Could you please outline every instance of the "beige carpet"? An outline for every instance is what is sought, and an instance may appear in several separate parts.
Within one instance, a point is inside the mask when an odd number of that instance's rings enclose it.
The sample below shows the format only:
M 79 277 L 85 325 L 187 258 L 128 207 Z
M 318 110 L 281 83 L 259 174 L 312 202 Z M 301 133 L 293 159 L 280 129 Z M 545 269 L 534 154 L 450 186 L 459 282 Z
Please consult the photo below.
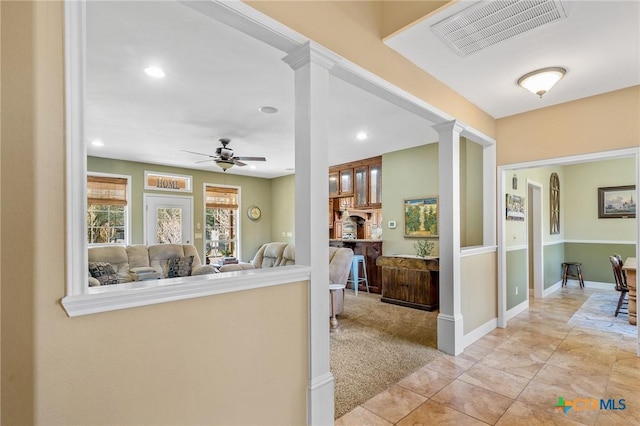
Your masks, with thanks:
M 437 312 L 428 312 L 380 302 L 380 295 L 369 294 L 361 292 L 356 297 L 347 289 L 344 312 L 338 317 L 339 325 L 337 330 L 331 333 L 331 370 L 336 380 L 335 397 L 335 419 L 340 417 L 406 376 L 443 354 L 436 349 L 437 343 L 436 324 Z

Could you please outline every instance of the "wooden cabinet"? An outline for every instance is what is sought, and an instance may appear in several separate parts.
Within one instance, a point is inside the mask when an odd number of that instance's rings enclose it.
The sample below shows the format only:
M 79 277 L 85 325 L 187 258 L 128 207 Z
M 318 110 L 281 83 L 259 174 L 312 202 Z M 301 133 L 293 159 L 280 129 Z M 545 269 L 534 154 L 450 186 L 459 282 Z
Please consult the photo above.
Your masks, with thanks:
M 415 257 L 389 256 L 379 256 L 376 263 L 382 268 L 382 301 L 409 307 L 431 311 L 439 308 L 439 262 L 437 258 L 424 259 Z
M 340 178 L 340 182 L 339 195 L 342 196 L 346 196 L 353 195 L 353 169 L 343 169 L 345 170 L 340 170 L 339 174 Z
M 368 169 L 369 174 L 368 177 L 369 184 L 368 191 L 369 195 L 368 200 L 368 206 L 371 208 L 381 208 L 382 198 L 382 170 L 381 163 L 370 165 Z
M 336 172 L 330 172 L 329 175 L 329 196 L 331 197 L 335 197 L 339 196 L 339 172 L 335 171 Z
M 381 162 L 373 162 L 369 164 L 364 164 L 354 169 L 355 181 L 355 208 L 381 208 L 382 174 Z

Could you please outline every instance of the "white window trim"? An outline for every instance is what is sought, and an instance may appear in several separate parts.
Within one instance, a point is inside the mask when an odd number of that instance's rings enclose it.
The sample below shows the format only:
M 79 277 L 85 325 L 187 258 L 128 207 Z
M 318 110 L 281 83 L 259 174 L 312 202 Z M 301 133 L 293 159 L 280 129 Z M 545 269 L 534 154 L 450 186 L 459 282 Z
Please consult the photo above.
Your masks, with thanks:
M 206 246 L 207 242 L 206 229 L 206 190 L 207 186 L 213 187 L 232 188 L 238 190 L 238 204 L 236 232 L 237 241 L 236 244 L 236 256 L 240 262 L 242 259 L 242 245 L 241 241 L 242 231 L 242 219 L 241 215 L 242 209 L 242 186 L 211 183 L 204 182 L 202 187 L 203 201 L 203 228 L 204 233 L 203 242 L 203 253 L 206 257 Z
M 122 178 L 127 180 L 126 191 L 127 202 L 125 212 L 125 222 L 126 226 L 125 233 L 125 240 L 124 244 L 88 244 L 88 247 L 111 246 L 125 245 L 129 245 L 131 241 L 131 181 L 132 179 L 130 175 L 115 174 L 98 172 L 88 171 L 86 176 L 107 177 Z M 85 216 L 85 230 L 86 228 L 86 214 Z

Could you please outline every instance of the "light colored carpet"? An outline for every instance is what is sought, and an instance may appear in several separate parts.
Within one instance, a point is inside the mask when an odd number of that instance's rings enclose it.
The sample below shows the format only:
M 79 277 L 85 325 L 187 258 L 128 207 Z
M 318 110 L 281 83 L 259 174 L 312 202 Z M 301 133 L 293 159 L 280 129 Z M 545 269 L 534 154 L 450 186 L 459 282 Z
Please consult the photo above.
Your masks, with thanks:
M 335 419 L 340 417 L 393 384 L 442 355 L 437 349 L 437 311 L 429 312 L 382 303 L 379 295 L 360 292 L 356 298 L 351 291 L 346 291 L 344 312 L 338 317 L 339 323 L 338 329 L 331 333 L 331 370 L 336 380 L 335 395 Z
M 576 313 L 571 318 L 568 322 L 569 325 L 582 327 L 600 330 L 634 336 L 637 334 L 637 327 L 628 323 L 628 315 L 625 304 L 618 317 L 613 316 L 615 311 L 620 294 L 620 292 L 595 292 L 587 299 Z

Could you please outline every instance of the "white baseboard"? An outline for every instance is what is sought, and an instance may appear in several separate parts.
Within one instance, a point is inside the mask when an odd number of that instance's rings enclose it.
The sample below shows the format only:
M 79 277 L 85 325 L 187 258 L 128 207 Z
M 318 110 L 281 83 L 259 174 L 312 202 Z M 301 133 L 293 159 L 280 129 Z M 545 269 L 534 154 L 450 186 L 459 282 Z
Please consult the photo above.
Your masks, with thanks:
M 547 297 L 548 296 L 562 287 L 562 281 L 558 281 L 558 282 L 551 286 L 543 290 L 543 298 Z
M 463 347 L 465 348 L 481 338 L 496 328 L 497 328 L 497 318 L 493 318 L 484 324 L 468 333 L 463 336 Z
M 528 309 L 529 307 L 529 301 L 528 299 L 511 309 L 506 312 L 505 319 L 507 321 L 512 318 L 516 316 L 520 313 Z

